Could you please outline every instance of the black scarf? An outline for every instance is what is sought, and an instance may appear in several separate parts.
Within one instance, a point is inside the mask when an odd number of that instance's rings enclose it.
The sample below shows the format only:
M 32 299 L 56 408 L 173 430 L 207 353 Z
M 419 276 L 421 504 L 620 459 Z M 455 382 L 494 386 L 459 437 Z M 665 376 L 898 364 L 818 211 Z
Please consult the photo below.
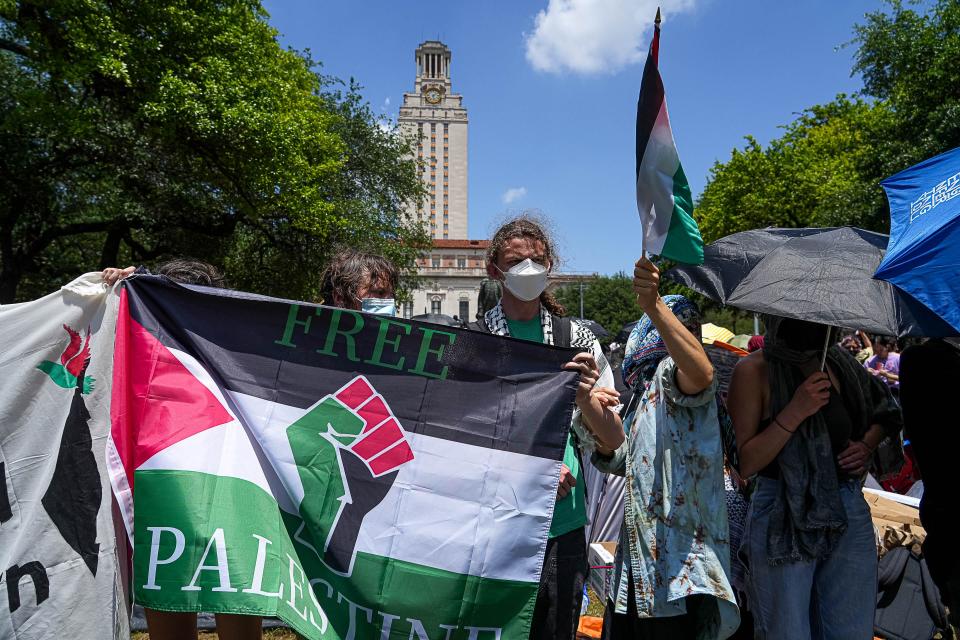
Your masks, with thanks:
M 778 455 L 779 475 L 779 496 L 771 513 L 767 537 L 768 561 L 773 565 L 828 557 L 847 528 L 846 513 L 840 497 L 835 457 L 831 444 L 828 428 L 822 412 L 818 411 L 801 423 Z M 861 440 L 872 423 L 881 422 L 889 428 L 899 429 L 899 411 L 888 391 L 879 383 L 849 354 L 834 345 L 828 349 L 827 361 L 838 380 L 853 427 L 852 440 Z M 822 351 L 799 351 L 792 348 L 778 334 L 782 318 L 767 317 L 764 355 L 767 363 L 771 397 L 771 415 L 776 416 L 791 400 L 795 392 L 806 378 L 798 366 L 822 355 Z

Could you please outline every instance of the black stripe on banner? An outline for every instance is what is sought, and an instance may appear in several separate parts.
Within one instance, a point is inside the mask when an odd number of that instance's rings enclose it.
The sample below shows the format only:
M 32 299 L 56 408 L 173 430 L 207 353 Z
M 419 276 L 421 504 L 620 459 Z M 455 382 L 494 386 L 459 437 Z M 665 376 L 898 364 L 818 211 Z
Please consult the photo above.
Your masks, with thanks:
M 156 276 L 138 276 L 125 281 L 130 316 L 165 345 L 189 353 L 203 365 L 223 389 L 305 409 L 362 374 L 385 399 L 406 430 L 474 445 L 561 460 L 572 412 L 578 376 L 561 368 L 578 350 L 559 348 L 471 331 L 215 289 L 182 286 Z
M 655 46 L 659 38 L 659 27 L 656 27 L 654 37 L 645 64 L 637 107 L 636 130 L 636 175 L 638 179 L 643 157 L 654 125 L 664 99 L 664 88 L 657 64 L 657 57 L 655 53 Z

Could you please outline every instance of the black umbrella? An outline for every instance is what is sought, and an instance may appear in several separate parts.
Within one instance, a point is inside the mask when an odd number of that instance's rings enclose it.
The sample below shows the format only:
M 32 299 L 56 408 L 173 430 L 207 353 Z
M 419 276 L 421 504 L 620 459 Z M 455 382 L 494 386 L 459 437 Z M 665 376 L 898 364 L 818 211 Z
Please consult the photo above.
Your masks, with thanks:
M 587 319 L 581 319 L 580 322 L 588 328 L 593 333 L 596 338 L 601 339 L 610 335 L 608 331 L 601 325 L 595 321 Z
M 664 273 L 664 277 L 680 283 L 718 302 L 745 310 L 888 335 L 907 336 L 949 336 L 957 334 L 951 326 L 912 297 L 886 282 L 871 278 L 885 253 L 888 236 L 850 227 L 831 228 L 779 229 L 774 228 L 751 230 L 730 235 L 706 246 L 704 263 L 700 266 L 680 265 Z
M 640 321 L 638 320 L 625 324 L 620 331 L 614 340 L 622 345 L 625 345 L 628 339 L 630 334 L 636 325 Z
M 411 319 L 419 321 L 442 325 L 454 327 L 461 327 L 462 325 L 459 321 L 450 316 L 445 314 L 428 313 L 412 316 Z

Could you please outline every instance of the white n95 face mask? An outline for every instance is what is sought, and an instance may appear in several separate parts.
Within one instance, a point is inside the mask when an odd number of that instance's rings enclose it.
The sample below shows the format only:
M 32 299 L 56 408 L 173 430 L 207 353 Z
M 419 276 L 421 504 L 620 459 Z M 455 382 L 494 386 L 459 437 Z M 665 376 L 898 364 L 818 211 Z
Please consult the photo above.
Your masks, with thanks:
M 396 305 L 394 299 L 363 298 L 361 301 L 361 311 L 379 315 L 396 316 Z
M 547 286 L 547 268 L 529 258 L 517 264 L 506 272 L 501 271 L 505 278 L 505 287 L 517 298 L 524 301 L 531 301 L 537 299 Z

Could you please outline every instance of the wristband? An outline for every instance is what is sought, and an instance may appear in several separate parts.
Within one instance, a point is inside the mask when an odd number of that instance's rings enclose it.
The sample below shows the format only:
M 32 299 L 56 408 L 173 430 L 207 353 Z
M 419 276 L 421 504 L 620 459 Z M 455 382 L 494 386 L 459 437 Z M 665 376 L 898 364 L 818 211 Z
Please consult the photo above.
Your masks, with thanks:
M 791 430 L 787 428 L 779 421 L 777 417 L 773 417 L 773 422 L 783 430 L 790 434 L 794 434 L 796 430 Z

